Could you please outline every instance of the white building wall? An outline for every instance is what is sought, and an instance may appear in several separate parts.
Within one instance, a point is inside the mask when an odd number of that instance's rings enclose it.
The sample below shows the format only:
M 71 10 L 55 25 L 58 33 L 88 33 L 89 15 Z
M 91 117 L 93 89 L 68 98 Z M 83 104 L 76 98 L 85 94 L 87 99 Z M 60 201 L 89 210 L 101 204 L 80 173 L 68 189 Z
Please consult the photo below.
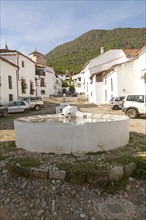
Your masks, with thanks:
M 4 53 L 0 54 L 2 57 L 13 63 L 18 66 L 19 66 L 19 59 L 18 61 L 19 54 L 18 56 L 17 52 L 12 52 L 14 53 Z
M 137 62 L 136 63 L 138 76 L 138 80 L 137 82 L 139 81 L 138 85 L 137 85 L 139 93 L 141 93 L 146 94 L 146 84 L 144 80 L 144 76 L 146 76 L 146 47 L 139 53 Z
M 19 96 L 23 97 L 28 96 L 30 96 L 30 81 L 32 81 L 34 85 L 34 89 L 36 90 L 35 81 L 35 63 L 31 61 L 31 60 L 26 57 L 21 55 L 20 53 L 19 55 L 19 67 L 20 67 L 19 71 L 19 75 L 18 90 L 19 90 L 18 92 Z M 22 78 L 26 80 L 26 81 L 27 86 L 26 93 L 22 93 L 21 84 L 21 80 Z M 24 67 L 22 67 L 22 62 L 24 62 Z M 34 92 L 34 96 L 36 95 Z M 31 96 L 33 96 L 32 94 Z
M 54 72 L 49 72 L 48 70 L 46 79 L 47 85 L 47 92 L 48 98 L 49 96 L 54 94 L 54 87 L 56 78 Z
M 89 84 L 88 89 L 88 95 L 89 93 L 88 97 L 88 101 L 91 103 L 96 103 L 96 79 L 94 76 L 93 79 L 89 81 L 88 82 L 88 86 Z
M 89 61 L 89 62 L 85 69 L 86 71 L 86 85 L 88 81 L 88 92 L 86 88 L 85 92 L 88 97 L 89 102 L 92 102 L 98 104 L 108 103 L 111 98 L 117 96 L 124 96 L 129 93 L 144 93 L 146 89 L 144 83 L 144 79 L 142 78 L 146 72 L 146 48 L 145 48 L 137 55 L 138 59 L 132 60 L 130 62 L 130 58 L 127 58 L 123 50 L 110 50 L 107 52 Z M 105 78 L 104 76 L 103 82 L 96 82 L 95 78 L 97 77 L 93 74 L 100 74 L 100 70 L 101 71 L 107 70 L 116 64 L 119 65 L 113 69 Z M 92 82 L 94 83 L 90 84 L 90 81 L 89 76 L 93 76 Z M 88 71 L 86 70 L 87 68 L 88 66 Z
M 128 94 L 145 94 L 146 90 L 144 89 L 146 89 L 143 77 L 144 73 L 146 73 L 146 64 L 145 60 L 146 56 L 146 50 L 144 50 L 138 55 L 137 59 L 126 62 L 116 67 L 115 70 L 110 72 L 106 77 L 107 84 L 108 85 L 104 88 L 108 90 L 107 91 L 108 96 L 107 101 L 108 103 L 112 96 L 125 96 Z M 113 80 L 113 93 L 111 90 L 111 84 L 110 86 L 111 77 Z
M 20 53 L 16 51 L 17 52 L 3 53 L 2 52 L 1 56 L 18 66 L 19 66 L 18 77 L 18 96 L 21 97 L 30 96 L 30 81 L 32 81 L 34 85 L 34 89 L 36 90 L 35 83 L 35 63 L 32 61 L 27 57 Z M 26 80 L 27 88 L 25 93 L 22 93 L 21 82 L 22 78 Z M 23 61 L 24 66 L 23 68 L 22 63 Z M 36 95 L 34 92 L 34 96 Z
M 86 68 L 88 67 L 88 74 L 86 73 L 88 75 L 88 79 L 86 76 L 86 80 L 88 80 L 88 88 L 88 93 L 86 90 L 85 92 L 88 97 L 89 102 L 92 102 L 96 104 L 105 103 L 109 101 L 111 97 L 115 94 L 117 94 L 117 86 L 115 84 L 116 80 L 116 76 L 114 75 L 110 77 L 109 81 L 107 81 L 107 85 L 105 86 L 104 87 L 104 83 L 96 82 L 96 76 L 93 75 L 96 74 L 100 73 L 100 72 L 108 69 L 117 64 L 122 63 L 129 60 L 122 49 L 113 49 L 115 50 L 110 50 L 103 54 L 102 54 L 95 58 L 89 61 L 88 65 L 87 64 Z M 109 91 L 110 86 L 111 82 L 111 78 L 113 81 L 113 91 L 110 91 L 110 95 L 107 91 L 107 95 L 105 95 L 105 90 Z M 90 84 L 91 80 L 89 78 L 91 76 L 93 77 L 92 84 Z M 101 86 L 102 84 L 103 86 L 103 87 Z M 99 85 L 99 89 L 98 87 Z
M 90 78 L 90 74 L 89 63 L 84 69 L 84 91 L 86 100 L 90 101 L 88 100 L 90 100 L 90 96 L 91 88 L 90 90 L 91 83 L 90 85 L 91 81 Z
M 113 49 L 111 50 L 110 50 L 102 54 L 95 58 L 90 61 L 90 71 L 91 75 L 95 73 L 97 73 L 101 71 L 106 70 L 113 66 L 113 65 L 125 62 L 129 60 L 129 57 L 128 59 L 122 49 Z
M 41 76 L 43 79 L 44 77 L 45 83 L 46 86 L 44 87 L 45 86 L 41 87 L 40 84 L 40 80 L 37 80 L 37 96 L 45 97 L 49 97 L 55 95 L 59 95 L 57 94 L 62 93 L 62 84 L 60 79 L 56 78 L 55 73 L 53 72 L 46 72 L 46 76 Z M 42 94 L 42 90 L 45 91 L 45 94 Z
M 72 80 L 75 88 L 75 92 L 80 94 L 83 93 L 84 93 L 84 77 L 85 79 L 84 75 L 84 71 L 79 72 L 81 73 L 72 76 Z
M 13 95 L 13 99 L 16 100 L 17 100 L 17 86 L 16 75 L 17 67 L 14 66 L 0 59 L 0 103 L 5 105 L 9 103 L 9 94 L 12 94 Z M 9 89 L 8 75 L 9 76 L 13 77 L 12 78 L 12 89 Z
M 48 97 L 55 94 L 55 90 L 54 87 L 56 79 L 54 70 L 52 70 L 54 69 L 46 66 L 44 69 L 45 75 L 46 76 L 35 76 L 38 78 L 37 83 L 37 96 L 46 97 Z M 39 79 L 44 78 L 45 86 L 41 86 L 40 82 L 41 80 Z
M 118 92 L 117 77 L 117 68 L 116 68 L 108 74 L 104 79 L 104 95 L 103 102 L 105 103 L 109 103 L 110 99 L 113 97 L 119 96 Z M 107 100 L 106 97 L 106 90 L 107 92 Z M 121 95 L 123 95 L 122 93 Z
M 136 59 L 135 61 L 132 61 L 128 63 L 123 64 L 122 66 L 118 68 L 118 91 L 119 95 L 125 95 L 134 93 L 135 94 L 141 93 L 144 94 L 145 90 L 144 79 L 142 78 L 141 77 L 142 66 L 139 61 L 139 60 Z

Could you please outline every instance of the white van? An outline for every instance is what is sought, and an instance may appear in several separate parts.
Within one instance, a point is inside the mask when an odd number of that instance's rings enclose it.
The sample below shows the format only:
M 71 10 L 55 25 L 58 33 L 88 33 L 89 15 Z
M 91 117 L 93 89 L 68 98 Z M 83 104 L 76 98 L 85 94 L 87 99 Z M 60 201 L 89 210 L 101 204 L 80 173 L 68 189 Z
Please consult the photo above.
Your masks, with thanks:
M 146 95 L 138 94 L 140 95 L 134 94 L 130 94 L 126 96 L 124 102 L 123 101 L 123 106 L 122 111 L 125 112 L 125 113 L 128 117 L 133 119 L 136 118 L 141 115 L 145 115 L 146 113 Z

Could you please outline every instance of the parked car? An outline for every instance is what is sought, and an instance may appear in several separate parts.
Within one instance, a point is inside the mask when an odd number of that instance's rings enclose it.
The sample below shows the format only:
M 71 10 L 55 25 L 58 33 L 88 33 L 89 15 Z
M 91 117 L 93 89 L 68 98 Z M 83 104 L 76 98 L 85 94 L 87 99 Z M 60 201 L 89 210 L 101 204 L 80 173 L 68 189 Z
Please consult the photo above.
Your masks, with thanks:
M 78 94 L 76 93 L 74 93 L 73 92 L 72 97 L 77 97 Z
M 125 96 L 121 96 L 117 97 L 113 97 L 110 101 L 109 104 L 113 110 L 118 110 L 122 108 L 123 104 L 123 103 Z
M 29 104 L 24 101 L 11 101 L 8 105 L 7 107 L 8 111 L 8 113 L 23 112 L 28 112 L 30 109 Z
M 141 95 L 135 94 L 129 94 L 131 95 L 127 95 L 124 101 L 122 111 L 125 112 L 125 113 L 128 117 L 133 119 L 136 118 L 141 115 L 146 115 L 146 95 L 139 94 Z
M 0 105 L 0 116 L 5 117 L 7 115 L 8 111 L 7 107 L 6 107 L 1 104 Z
M 30 107 L 30 109 L 35 109 L 36 111 L 40 110 L 41 107 L 44 106 L 44 102 L 42 97 L 20 97 L 19 99 L 22 101 L 24 101 L 28 103 Z

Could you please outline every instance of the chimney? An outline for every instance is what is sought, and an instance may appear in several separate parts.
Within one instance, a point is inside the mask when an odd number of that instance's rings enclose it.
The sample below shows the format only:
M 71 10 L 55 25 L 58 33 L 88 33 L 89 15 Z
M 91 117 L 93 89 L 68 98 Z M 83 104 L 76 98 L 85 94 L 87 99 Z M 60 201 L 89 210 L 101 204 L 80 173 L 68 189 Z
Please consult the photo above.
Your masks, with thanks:
M 7 41 L 5 44 L 5 49 L 8 50 Z
M 101 47 L 100 52 L 102 55 L 104 52 L 104 47 Z

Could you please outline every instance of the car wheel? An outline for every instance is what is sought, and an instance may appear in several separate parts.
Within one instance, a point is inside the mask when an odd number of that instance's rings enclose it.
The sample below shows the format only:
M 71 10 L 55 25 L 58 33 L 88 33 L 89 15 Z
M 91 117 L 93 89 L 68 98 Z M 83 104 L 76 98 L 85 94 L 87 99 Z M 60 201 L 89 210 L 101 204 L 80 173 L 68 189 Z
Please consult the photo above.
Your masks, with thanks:
M 4 117 L 7 116 L 8 112 L 9 111 L 5 110 L 2 116 Z
M 139 113 L 135 110 L 137 109 L 128 109 L 127 112 L 127 116 L 132 119 L 137 118 L 138 114 Z
M 40 109 L 40 106 L 38 105 L 36 105 L 34 109 L 37 111 L 41 110 Z
M 113 106 L 113 110 L 119 110 L 119 106 L 118 105 L 114 105 L 116 106 Z

